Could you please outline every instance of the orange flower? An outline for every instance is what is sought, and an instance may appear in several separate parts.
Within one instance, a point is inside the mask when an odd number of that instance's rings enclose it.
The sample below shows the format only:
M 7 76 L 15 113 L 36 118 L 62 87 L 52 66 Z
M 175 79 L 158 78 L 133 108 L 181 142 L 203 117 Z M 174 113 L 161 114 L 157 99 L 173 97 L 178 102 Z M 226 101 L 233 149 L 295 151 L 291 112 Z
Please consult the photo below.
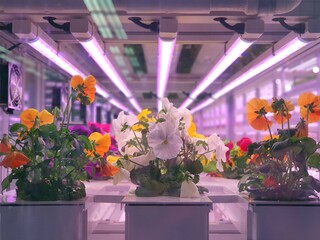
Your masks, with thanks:
M 42 125 L 49 124 L 53 123 L 54 119 L 54 116 L 46 110 L 44 110 L 39 113 L 39 111 L 35 109 L 31 108 L 24 110 L 20 115 L 20 119 L 22 124 L 26 126 L 29 129 L 33 127 L 37 117 L 38 117 L 40 123 L 40 127 Z
M 273 110 L 274 114 L 274 118 L 277 123 L 282 124 L 285 122 L 286 122 L 291 118 L 291 114 L 288 112 L 294 110 L 294 106 L 292 102 L 290 101 L 285 100 L 281 98 L 281 99 L 274 98 L 272 103 L 271 106 Z
M 298 99 L 298 104 L 300 107 L 300 113 L 301 117 L 305 119 L 308 122 L 306 123 L 311 123 L 316 122 L 320 120 L 320 96 L 317 96 L 310 92 L 306 92 L 301 94 Z
M 89 140 L 94 142 L 95 144 L 95 153 L 96 153 L 101 156 L 105 156 L 103 155 L 109 150 L 111 143 L 111 138 L 109 134 L 105 134 L 103 135 L 97 132 L 93 132 L 89 137 Z M 89 153 L 89 155 L 92 155 L 92 153 Z
M 0 166 L 8 167 L 13 169 L 26 164 L 31 160 L 23 154 L 18 152 L 12 152 L 7 155 L 0 164 Z
M 268 133 L 268 135 L 265 135 L 262 139 L 262 141 L 266 141 L 271 139 L 271 137 Z M 280 137 L 277 135 L 272 134 L 272 139 L 277 139 Z
M 253 98 L 248 102 L 246 106 L 247 112 L 247 116 L 246 116 L 249 123 L 254 129 L 259 130 L 268 130 L 268 126 L 270 127 L 272 124 L 272 122 L 266 119 L 266 115 L 267 113 L 272 111 L 271 107 L 268 103 L 267 100 L 263 99 Z
M 96 80 L 93 76 L 89 76 L 84 79 L 80 76 L 78 75 L 76 75 L 72 77 L 70 81 L 71 87 L 75 90 L 77 95 L 77 99 L 83 104 L 89 104 L 93 102 L 95 98 L 96 88 L 95 89 Z
M 3 160 L 0 164 L 0 166 L 8 167 L 13 169 L 26 164 L 31 160 L 23 154 L 19 152 L 13 151 L 15 152 L 10 152 L 10 150 L 11 148 L 5 144 L 1 143 L 0 144 L 0 152 L 6 154 L 6 155 Z
M 109 177 L 113 176 L 118 172 L 119 172 L 120 169 L 107 162 L 105 162 L 107 163 L 102 166 L 101 166 L 100 170 L 100 174 L 103 176 Z

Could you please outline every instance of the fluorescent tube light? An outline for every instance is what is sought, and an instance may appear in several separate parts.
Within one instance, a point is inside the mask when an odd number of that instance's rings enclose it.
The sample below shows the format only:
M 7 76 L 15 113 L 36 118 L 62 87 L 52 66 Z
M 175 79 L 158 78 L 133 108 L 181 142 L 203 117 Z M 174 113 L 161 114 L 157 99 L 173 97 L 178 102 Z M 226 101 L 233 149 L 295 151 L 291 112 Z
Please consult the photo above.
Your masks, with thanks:
M 168 39 L 161 39 L 159 36 L 158 43 L 158 56 L 157 77 L 157 95 L 158 99 L 157 102 L 158 110 L 162 109 L 161 108 L 161 103 L 160 98 L 163 98 L 165 94 L 167 84 L 171 66 L 176 40 L 174 39 L 166 40 Z
M 308 42 L 304 42 L 292 33 L 291 33 L 281 40 L 274 46 L 275 50 L 273 54 L 271 49 L 259 57 L 258 56 L 257 60 L 250 64 L 246 67 L 247 71 L 242 74 L 213 95 L 212 98 L 208 99 L 191 110 L 192 114 L 193 113 L 200 110 L 211 104 L 216 99 L 217 99 L 244 83 L 271 67 L 280 62 L 289 56 L 302 48 L 308 44 Z
M 54 49 L 42 39 L 38 37 L 35 41 L 27 43 L 44 56 L 71 75 L 79 75 L 83 77 L 87 76 L 79 70 L 68 61 L 57 53 L 55 49 Z M 110 94 L 106 91 L 98 84 L 96 84 L 96 90 L 98 94 L 105 98 L 109 98 Z M 113 98 L 109 100 L 109 102 L 118 108 L 125 111 L 128 111 L 128 108 L 119 103 L 116 99 Z
M 58 54 L 57 51 L 48 44 L 41 38 L 37 38 L 32 42 L 27 43 L 37 51 L 54 63 L 61 68 L 71 75 L 78 75 L 85 76 L 85 74 L 84 74 L 70 63 L 63 57 Z
M 201 92 L 202 92 L 220 76 L 237 58 L 251 46 L 253 42 L 249 42 L 242 39 L 240 37 L 237 33 L 230 41 L 231 46 L 229 47 L 227 51 L 214 66 L 211 70 L 199 84 L 191 93 L 188 98 L 184 101 L 180 107 L 181 108 L 185 108 L 189 106 L 197 97 Z
M 139 112 L 141 111 L 141 108 L 139 104 L 136 100 L 134 101 L 130 101 L 130 99 L 134 99 L 133 96 L 132 92 L 130 90 L 124 82 L 116 70 L 111 62 L 105 54 L 103 50 L 95 37 L 92 37 L 90 40 L 86 41 L 80 41 L 80 43 L 91 56 L 94 60 L 104 72 L 110 79 L 124 94 L 129 100 L 133 107 Z

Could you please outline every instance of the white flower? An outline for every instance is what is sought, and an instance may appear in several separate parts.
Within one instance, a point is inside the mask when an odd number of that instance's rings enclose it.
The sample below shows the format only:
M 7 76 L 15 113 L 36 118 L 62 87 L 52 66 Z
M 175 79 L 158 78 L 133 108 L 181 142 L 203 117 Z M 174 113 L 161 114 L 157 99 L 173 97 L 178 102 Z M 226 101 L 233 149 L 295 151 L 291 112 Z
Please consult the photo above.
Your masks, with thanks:
M 152 148 L 155 155 L 157 157 L 165 160 L 173 158 L 177 156 L 182 146 L 182 140 L 179 135 L 179 133 L 174 123 L 170 122 L 171 121 L 166 121 L 164 122 L 158 123 L 151 126 L 147 135 L 147 140 L 150 147 Z
M 131 158 L 132 162 L 137 163 L 136 166 L 137 168 L 142 167 L 139 165 L 145 166 L 149 165 L 149 163 L 150 161 L 155 159 L 156 158 L 153 152 L 151 151 L 150 151 L 145 155 L 143 155 L 136 157 Z
M 113 184 L 116 185 L 124 179 L 129 180 L 130 180 L 130 172 L 124 169 L 125 168 L 120 168 L 120 169 L 113 177 Z
M 200 195 L 197 187 L 195 183 L 191 181 L 183 181 L 181 185 L 180 197 L 183 198 L 196 198 L 200 197 Z
M 185 130 L 186 130 L 190 127 L 191 121 L 191 112 L 187 109 L 185 108 L 179 109 L 173 106 L 173 104 L 169 102 L 170 101 L 166 98 L 162 98 L 161 101 L 162 105 L 162 109 L 166 109 L 166 113 L 160 113 L 160 117 L 165 119 L 168 121 L 174 121 L 177 126 L 178 126 L 180 121 L 185 125 Z
M 121 131 L 124 125 L 126 124 L 130 126 L 131 127 L 138 121 L 137 117 L 132 115 L 125 115 L 123 111 L 121 111 L 118 115 L 118 117 L 112 121 L 113 131 L 115 135 L 116 140 L 119 141 L 120 141 L 127 138 L 131 138 L 133 137 L 133 133 L 132 132 L 129 128 L 123 131 Z
M 230 148 L 226 147 L 224 143 L 220 144 L 219 144 L 216 149 L 216 157 L 217 161 L 216 168 L 221 172 L 223 172 L 223 169 L 222 162 L 226 162 L 226 153 L 229 149 Z
M 134 138 L 134 137 L 133 133 L 132 135 L 128 135 L 127 138 L 119 140 L 117 143 L 118 144 L 118 148 L 121 154 L 123 155 L 127 154 L 131 156 L 135 153 L 139 151 L 135 146 L 130 146 L 126 145 L 129 140 Z
M 162 109 L 164 109 L 168 112 L 170 112 L 173 107 L 173 103 L 169 102 L 168 98 L 161 98 L 160 100 L 162 105 Z

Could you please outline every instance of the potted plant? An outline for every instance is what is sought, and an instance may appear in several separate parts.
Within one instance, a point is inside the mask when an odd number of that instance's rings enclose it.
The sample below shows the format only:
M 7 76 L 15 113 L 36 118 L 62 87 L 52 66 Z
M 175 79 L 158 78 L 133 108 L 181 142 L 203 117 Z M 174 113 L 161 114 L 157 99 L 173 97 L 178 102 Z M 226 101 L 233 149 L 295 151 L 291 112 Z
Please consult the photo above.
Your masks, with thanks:
M 247 119 L 249 123 L 254 129 L 261 130 L 268 130 L 270 135 L 269 140 L 254 143 L 249 146 L 248 155 L 258 163 L 251 169 L 251 173 L 243 176 L 239 183 L 239 192 L 245 191 L 249 192 L 249 198 L 254 201 L 249 201 L 249 208 L 252 213 L 252 218 L 254 229 L 250 232 L 254 234 L 253 239 L 264 239 L 260 237 L 267 234 L 268 239 L 287 239 L 315 239 L 317 228 L 310 228 L 313 221 L 316 221 L 314 213 L 320 214 L 317 191 L 320 192 L 320 181 L 312 176 L 308 172 L 308 166 L 319 166 L 320 156 L 316 151 L 320 146 L 318 142 L 312 138 L 308 136 L 308 124 L 319 121 L 320 119 L 320 97 L 310 93 L 302 93 L 298 99 L 298 103 L 300 110 L 301 119 L 295 128 L 291 128 L 290 121 L 291 115 L 290 111 L 294 110 L 294 106 L 290 101 L 274 98 L 270 106 L 267 100 L 255 98 L 251 100 L 247 103 Z M 269 113 L 273 113 L 273 119 L 281 125 L 281 129 L 278 130 L 278 135 L 272 135 L 270 127 L 272 122 L 269 118 Z M 308 237 L 306 237 L 305 232 L 309 232 Z M 310 223 L 307 230 L 306 223 Z M 287 221 L 288 225 L 282 223 Z M 308 201 L 308 208 L 305 201 Z M 308 216 L 302 213 L 310 214 Z
M 32 239 L 45 239 L 50 233 L 58 239 L 78 239 L 86 234 L 82 229 L 86 229 L 84 200 L 80 200 L 86 196 L 85 185 L 81 182 L 87 179 L 87 174 L 84 168 L 88 161 L 105 163 L 104 153 L 108 151 L 111 142 L 109 134 L 92 133 L 89 137 L 81 135 L 69 130 L 70 115 L 73 101 L 78 100 L 83 104 L 91 104 L 95 97 L 95 79 L 92 75 L 84 79 L 79 76 L 73 76 L 70 81 L 72 92 L 69 96 L 61 121 L 60 110 L 55 108 L 52 113 L 45 110 L 39 111 L 31 108 L 23 111 L 20 115 L 21 123 L 13 124 L 8 135 L 4 135 L 0 144 L 0 154 L 2 159 L 0 166 L 12 169 L 2 183 L 2 191 L 8 188 L 11 182 L 15 180 L 17 201 L 3 198 L 0 205 L 1 225 L 0 239 L 24 239 L 27 234 Z M 21 222 L 18 231 L 12 228 L 9 219 L 28 219 L 32 226 Z M 103 164 L 102 168 L 117 171 L 117 169 L 109 164 Z M 36 231 L 32 232 L 28 229 L 35 227 Z M 61 202 L 56 200 L 69 200 Z M 29 202 L 31 201 L 42 201 L 40 202 Z
M 213 134 L 207 138 L 196 132 L 196 126 L 192 121 L 192 117 L 190 111 L 186 109 L 177 109 L 166 98 L 161 100 L 162 104 L 162 109 L 154 117 L 149 109 L 144 109 L 138 116 L 126 115 L 121 111 L 117 119 L 113 120 L 113 126 L 116 139 L 118 143 L 118 148 L 121 155 L 116 164 L 122 169 L 115 176 L 116 183 L 123 177 L 127 176 L 132 182 L 138 186 L 135 191 L 136 196 L 157 196 L 162 195 L 192 197 L 198 197 L 201 192 L 206 189 L 196 187 L 200 177 L 199 175 L 203 170 L 201 159 L 216 159 L 218 168 L 223 171 L 221 162 L 226 161 L 225 153 L 228 149 L 218 135 Z

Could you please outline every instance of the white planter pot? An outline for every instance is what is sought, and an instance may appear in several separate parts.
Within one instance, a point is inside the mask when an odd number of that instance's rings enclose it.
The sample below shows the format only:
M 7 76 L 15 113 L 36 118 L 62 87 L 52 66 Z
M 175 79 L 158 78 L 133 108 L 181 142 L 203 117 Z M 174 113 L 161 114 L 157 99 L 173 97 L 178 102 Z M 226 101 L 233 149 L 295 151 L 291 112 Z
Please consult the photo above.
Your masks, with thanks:
M 162 197 L 164 196 L 150 198 L 146 197 L 127 196 L 122 201 L 125 205 L 125 213 L 126 217 L 125 228 L 125 240 L 132 240 L 150 239 L 155 240 L 178 240 L 176 239 L 190 240 L 199 239 L 204 240 L 209 239 L 209 213 L 213 203 L 207 197 L 203 197 L 194 199 L 190 198 Z
M 315 201 L 307 202 L 303 201 L 299 202 L 288 202 L 266 201 L 253 201 L 249 202 L 248 219 L 248 240 L 299 240 L 303 239 L 312 240 L 318 240 L 320 235 L 319 221 L 320 215 L 320 201 Z
M 8 199 L 4 199 L 0 204 L 0 240 L 71 240 L 87 240 L 87 214 L 84 201 L 60 201 L 40 202 L 18 201 L 8 201 Z

